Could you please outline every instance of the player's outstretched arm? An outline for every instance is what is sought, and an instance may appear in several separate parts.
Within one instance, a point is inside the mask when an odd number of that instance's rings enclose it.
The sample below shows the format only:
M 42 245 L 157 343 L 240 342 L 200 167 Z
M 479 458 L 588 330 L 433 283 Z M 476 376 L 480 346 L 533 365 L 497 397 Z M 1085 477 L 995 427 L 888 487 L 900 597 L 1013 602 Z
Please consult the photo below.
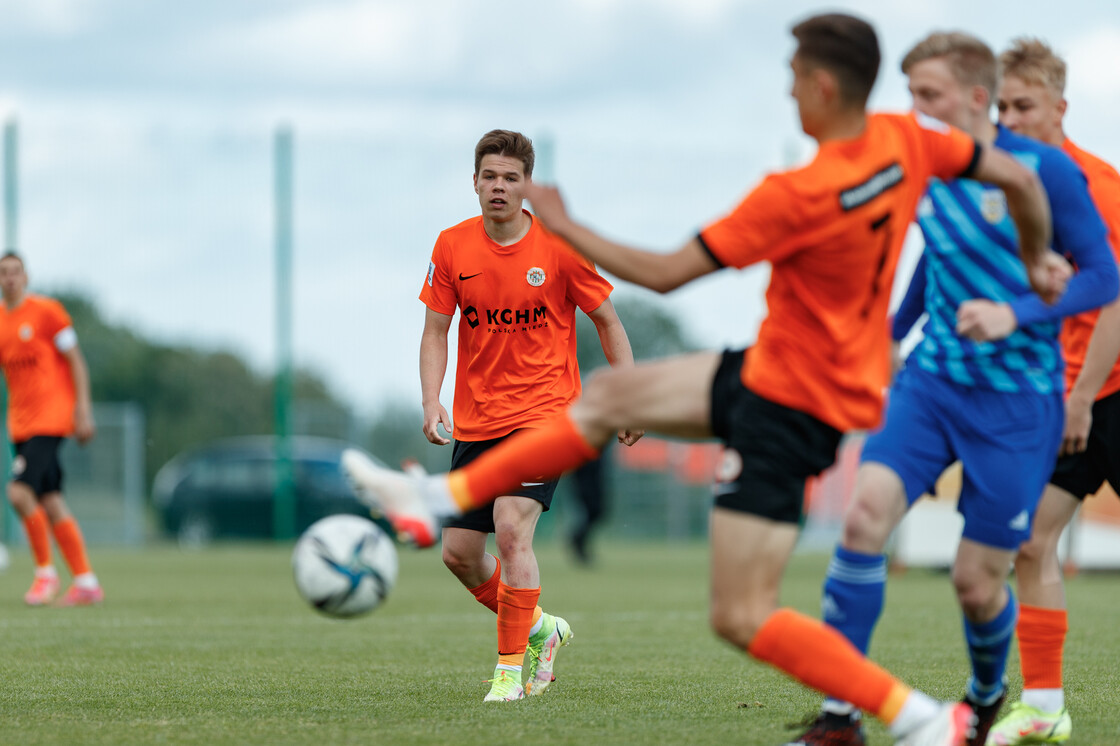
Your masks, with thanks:
M 1006 153 L 994 147 L 986 147 L 983 151 L 972 175 L 977 179 L 1000 187 L 1006 195 L 1008 210 L 1018 229 L 1020 241 L 1020 251 L 1033 289 L 1048 303 L 1055 303 L 1064 292 L 1072 273 L 1072 268 L 1066 260 L 1050 250 L 1052 225 L 1048 199 L 1038 176 Z
M 420 348 L 420 374 L 422 394 L 423 420 L 422 429 L 429 442 L 439 445 L 447 445 L 451 441 L 439 433 L 438 426 L 442 424 L 448 433 L 452 433 L 452 423 L 439 398 L 448 360 L 447 335 L 453 317 L 427 308 Z
M 611 367 L 632 366 L 634 362 L 633 351 L 624 327 L 613 305 L 612 301 L 608 298 L 597 308 L 587 314 L 595 325 L 604 354 Z M 644 435 L 644 430 L 627 428 L 618 432 L 618 441 L 630 447 Z
M 1063 454 L 1086 451 L 1088 434 L 1092 423 L 1091 409 L 1097 395 L 1120 356 L 1120 298 L 1102 307 L 1090 339 L 1082 368 L 1067 398 L 1067 421 L 1061 450 Z
M 715 261 L 695 237 L 675 252 L 664 254 L 641 250 L 607 240 L 590 229 L 571 220 L 557 188 L 531 183 L 526 187 L 526 195 L 532 204 L 535 215 L 553 232 L 565 240 L 574 248 L 601 268 L 622 279 L 662 293 L 670 291 L 694 279 L 720 269 Z
M 92 411 L 91 391 L 88 367 L 79 347 L 76 343 L 63 353 L 70 366 L 76 393 L 76 399 L 74 415 L 74 435 L 80 444 L 88 443 L 95 435 L 96 429 Z

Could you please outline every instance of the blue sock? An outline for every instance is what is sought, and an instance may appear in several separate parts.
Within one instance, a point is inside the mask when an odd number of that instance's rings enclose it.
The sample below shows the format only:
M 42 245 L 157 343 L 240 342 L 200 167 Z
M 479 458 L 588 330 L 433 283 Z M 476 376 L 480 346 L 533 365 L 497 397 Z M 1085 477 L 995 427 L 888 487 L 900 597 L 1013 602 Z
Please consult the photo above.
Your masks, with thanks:
M 972 667 L 972 676 L 968 684 L 967 697 L 976 704 L 985 705 L 994 703 L 1005 690 L 1005 673 L 1010 644 L 1017 623 L 1018 606 L 1014 595 L 1008 585 L 1008 603 L 994 619 L 982 624 L 975 624 L 964 618 L 964 630 Z
M 822 617 L 825 622 L 839 631 L 863 653 L 867 654 L 871 635 L 882 611 L 885 595 L 886 571 L 886 555 L 870 555 L 847 550 L 838 545 L 828 569 L 822 593 Z M 824 706 L 824 710 L 846 715 L 852 711 L 851 705 L 827 697 Z
M 824 621 L 839 631 L 863 653 L 867 654 L 872 633 L 882 611 L 885 595 L 886 573 L 886 558 L 883 554 L 870 555 L 847 550 L 838 545 L 828 570 L 822 593 L 822 616 Z

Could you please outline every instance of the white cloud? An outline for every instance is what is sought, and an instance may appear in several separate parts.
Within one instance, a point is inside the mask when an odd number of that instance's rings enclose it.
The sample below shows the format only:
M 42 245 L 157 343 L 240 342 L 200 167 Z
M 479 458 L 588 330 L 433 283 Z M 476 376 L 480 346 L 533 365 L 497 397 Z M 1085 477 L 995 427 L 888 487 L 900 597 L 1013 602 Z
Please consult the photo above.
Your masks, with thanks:
M 298 79 L 345 78 L 372 78 L 392 76 L 422 77 L 447 68 L 462 52 L 462 37 L 455 32 L 456 5 L 436 2 L 357 2 L 305 6 L 286 14 L 251 22 L 247 25 L 222 28 L 200 43 L 197 50 L 199 58 L 220 67 L 231 63 L 251 70 L 278 71 Z
M 742 7 L 743 2 L 736 0 L 574 0 L 577 11 L 581 16 L 602 18 L 606 16 L 632 13 L 637 14 L 647 14 L 652 9 L 676 22 L 694 26 L 709 25 L 728 15 L 737 8 Z
M 0 35 L 13 35 L 23 33 L 34 33 L 57 37 L 67 37 L 75 35 L 87 27 L 95 10 L 93 0 L 0 0 L 0 16 L 3 20 Z
M 478 211 L 469 183 L 472 147 L 479 134 L 497 125 L 554 137 L 557 177 L 577 216 L 612 236 L 654 249 L 674 247 L 737 200 L 765 172 L 813 149 L 798 132 L 785 61 L 792 47 L 789 27 L 819 8 L 806 0 L 571 0 L 513 5 L 472 0 L 204 0 L 182 6 L 139 0 L 0 0 L 0 116 L 15 110 L 21 125 L 21 227 L 36 283 L 89 289 L 113 320 L 126 320 L 158 339 L 230 345 L 267 370 L 273 360 L 272 293 L 271 135 L 278 122 L 291 122 L 296 130 L 296 360 L 322 370 L 364 409 L 396 390 L 417 400 L 416 347 L 422 322 L 418 285 L 438 231 Z M 1075 0 L 1058 15 L 1027 3 L 1012 24 L 999 9 L 964 0 L 838 0 L 833 4 L 873 20 L 883 43 L 883 71 L 874 103 L 895 108 L 910 105 L 897 65 L 906 48 L 934 28 L 966 27 L 998 48 L 1020 33 L 1047 34 L 1070 61 L 1070 133 L 1081 145 L 1119 164 L 1120 34 L 1114 0 Z M 749 341 L 762 311 L 762 274 L 724 273 L 666 298 L 701 343 L 719 345 Z
M 1069 69 L 1067 86 L 1073 98 L 1085 96 L 1113 105 L 1120 103 L 1120 26 L 1098 26 L 1083 36 L 1075 38 L 1069 46 L 1070 50 L 1066 58 Z

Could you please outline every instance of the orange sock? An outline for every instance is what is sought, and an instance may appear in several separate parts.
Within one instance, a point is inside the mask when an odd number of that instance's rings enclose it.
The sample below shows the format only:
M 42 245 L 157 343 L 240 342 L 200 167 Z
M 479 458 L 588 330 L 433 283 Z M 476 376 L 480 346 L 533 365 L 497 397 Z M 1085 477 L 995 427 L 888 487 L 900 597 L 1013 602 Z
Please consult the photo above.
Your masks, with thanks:
M 79 527 L 75 519 L 71 517 L 57 523 L 53 527 L 55 538 L 72 574 L 76 576 L 91 572 L 86 552 L 84 541 Z
M 478 586 L 469 589 L 479 603 L 496 613 L 498 612 L 498 592 L 501 574 L 501 563 L 499 558 L 495 557 L 497 565 L 493 575 L 486 581 Z
M 498 617 L 497 621 L 499 664 L 521 667 L 527 647 L 529 633 L 541 588 L 515 588 L 500 582 L 498 593 Z
M 897 716 L 911 689 L 865 657 L 839 632 L 819 621 L 803 615 L 791 609 L 778 609 L 765 621 L 746 651 L 756 658 L 772 665 L 804 684 L 831 697 L 851 703 L 888 724 Z
M 40 505 L 32 513 L 22 519 L 25 530 L 36 567 L 41 568 L 49 567 L 52 563 L 49 528 L 49 520 L 44 509 Z
M 523 483 L 552 479 L 596 457 L 599 453 L 585 439 L 566 412 L 541 427 L 520 433 L 487 452 L 466 466 L 448 475 L 448 486 L 454 501 L 465 511 L 488 504 L 499 496 L 509 494 Z
M 1062 664 L 1064 640 L 1068 629 L 1068 617 L 1066 609 L 1050 609 L 1021 605 L 1016 630 L 1019 647 L 1024 689 L 1059 689 L 1063 688 L 1062 675 Z

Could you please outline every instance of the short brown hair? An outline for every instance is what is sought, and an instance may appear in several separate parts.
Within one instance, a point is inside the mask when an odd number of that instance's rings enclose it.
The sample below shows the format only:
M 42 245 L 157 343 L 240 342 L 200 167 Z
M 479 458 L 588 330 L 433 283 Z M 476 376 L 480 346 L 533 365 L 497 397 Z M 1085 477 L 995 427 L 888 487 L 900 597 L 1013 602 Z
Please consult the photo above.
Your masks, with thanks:
M 791 32 L 798 42 L 797 56 L 812 65 L 819 65 L 837 76 L 842 101 L 850 105 L 865 106 L 876 79 L 881 59 L 878 41 L 873 27 L 865 21 L 854 16 L 838 13 L 813 16 L 795 25 Z
M 1000 75 L 1005 76 L 1014 76 L 1028 83 L 1039 84 L 1049 88 L 1060 97 L 1064 96 L 1067 69 L 1066 64 L 1046 43 L 1039 39 L 1028 37 L 1019 37 L 1014 40 L 1009 48 L 999 55 Z
M 535 155 L 532 142 L 529 138 L 518 132 L 497 129 L 489 132 L 480 139 L 475 149 L 474 174 L 478 174 L 482 158 L 486 155 L 497 155 L 520 159 L 523 164 L 525 176 L 531 177 L 535 160 Z
M 15 259 L 20 262 L 21 267 L 24 266 L 24 262 L 22 256 L 13 249 L 9 249 L 5 251 L 0 256 L 0 261 L 11 258 L 11 259 Z
M 980 85 L 988 91 L 990 100 L 994 100 L 998 81 L 998 73 L 995 55 L 989 46 L 977 37 L 960 31 L 934 32 L 916 44 L 904 57 L 901 64 L 901 72 L 908 75 L 911 68 L 916 64 L 930 59 L 945 58 L 955 79 L 964 85 Z

